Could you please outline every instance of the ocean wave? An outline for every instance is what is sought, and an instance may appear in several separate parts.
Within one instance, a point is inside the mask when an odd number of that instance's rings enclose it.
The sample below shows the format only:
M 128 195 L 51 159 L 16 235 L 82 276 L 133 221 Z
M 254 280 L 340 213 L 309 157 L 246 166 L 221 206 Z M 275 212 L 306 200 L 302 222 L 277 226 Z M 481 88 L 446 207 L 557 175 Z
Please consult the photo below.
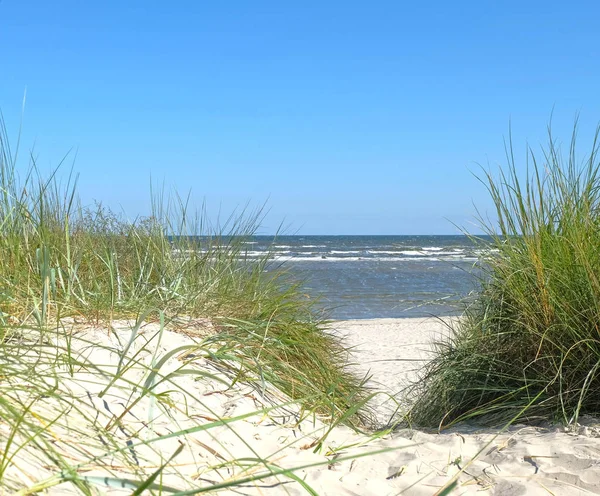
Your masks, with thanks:
M 421 257 L 426 255 L 423 252 L 415 250 L 405 250 L 403 251 L 396 252 L 394 253 L 408 256 L 416 256 Z
M 479 257 L 467 256 L 461 256 L 457 255 L 449 257 L 442 258 L 434 256 L 418 256 L 412 257 L 410 256 L 396 257 L 334 257 L 325 255 L 308 257 L 304 256 L 287 256 L 277 255 L 271 258 L 276 261 L 303 262 L 354 262 L 358 261 L 363 262 L 386 262 L 435 261 L 442 262 L 477 261 Z
M 244 251 L 244 256 L 249 257 L 263 257 L 268 253 L 264 251 L 246 251 L 245 253 Z
M 462 256 L 463 253 L 464 255 L 464 250 L 455 250 L 451 251 L 442 251 L 431 253 L 427 253 L 427 255 L 434 255 L 440 257 L 445 257 Z

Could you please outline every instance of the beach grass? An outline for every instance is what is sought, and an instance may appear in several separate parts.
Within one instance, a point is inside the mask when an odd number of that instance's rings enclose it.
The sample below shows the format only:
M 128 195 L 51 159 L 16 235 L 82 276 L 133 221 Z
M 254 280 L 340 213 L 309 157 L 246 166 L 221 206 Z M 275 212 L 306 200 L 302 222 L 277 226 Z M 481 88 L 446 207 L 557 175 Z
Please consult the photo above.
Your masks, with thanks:
M 497 174 L 485 172 L 482 178 L 495 205 L 497 222 L 480 215 L 480 224 L 491 241 L 473 237 L 489 254 L 480 262 L 483 273 L 478 294 L 461 319 L 453 323 L 449 339 L 437 344 L 435 359 L 424 368 L 418 385 L 414 390 L 416 401 L 409 417 L 417 424 L 445 428 L 463 420 L 499 424 L 509 421 L 559 421 L 567 424 L 575 422 L 583 414 L 597 415 L 600 411 L 600 167 L 598 152 L 600 135 L 597 129 L 591 147 L 584 158 L 579 151 L 576 125 L 569 145 L 565 151 L 548 129 L 549 144 L 539 153 L 529 149 L 524 166 L 517 165 L 511 140 L 506 143 L 508 165 Z
M 111 337 L 106 340 L 106 329 L 82 327 L 66 321 L 65 328 L 55 330 L 21 327 L 5 339 L 2 349 L 2 379 L 0 383 L 0 435 L 2 450 L 0 460 L 0 489 L 8 494 L 23 495 L 69 487 L 84 495 L 123 489 L 128 494 L 142 494 L 144 489 L 163 494 L 199 494 L 245 485 L 259 488 L 262 480 L 270 478 L 269 486 L 295 480 L 311 494 L 311 489 L 294 474 L 306 466 L 301 463 L 286 467 L 280 464 L 281 452 L 288 447 L 304 450 L 320 449 L 332 427 L 349 419 L 351 412 L 332 420 L 307 409 L 304 398 L 293 400 L 268 382 L 258 380 L 232 350 L 215 340 L 198 340 L 164 329 L 164 315 L 160 314 L 157 323 L 146 323 L 146 316 L 137 322 L 114 321 Z M 277 439 L 277 449 L 254 446 L 253 432 L 265 432 L 265 428 Z M 267 420 L 270 427 L 252 430 Z M 328 464 L 331 458 L 321 461 L 311 465 Z
M 272 266 L 268 254 L 258 259 L 246 257 L 247 242 L 257 230 L 263 211 L 245 211 L 219 226 L 211 226 L 205 214 L 190 213 L 189 198 L 152 191 L 152 214 L 131 221 L 100 204 L 83 206 L 77 194 L 77 176 L 56 170 L 44 177 L 33 160 L 21 168 L 9 146 L 6 131 L 2 123 L 0 160 L 0 481 L 0 486 L 15 494 L 32 494 L 67 482 L 83 494 L 93 494 L 96 484 L 120 487 L 135 495 L 147 490 L 169 493 L 183 490 L 169 487 L 164 480 L 182 480 L 173 464 L 192 434 L 225 426 L 235 433 L 237 418 L 208 413 L 199 418 L 191 405 L 209 410 L 205 401 L 182 387 L 181 377 L 223 384 L 224 391 L 245 383 L 264 401 L 245 417 L 268 417 L 270 410 L 292 408 L 297 422 L 312 416 L 333 425 L 343 423 L 358 428 L 369 421 L 368 394 L 363 381 L 346 370 L 348 351 L 336 335 L 324 331 L 325 323 L 282 266 Z M 276 475 L 304 484 L 289 468 L 283 469 L 258 455 L 242 460 L 217 445 L 217 462 L 204 464 L 202 469 L 215 475 L 196 480 L 186 490 L 191 494 L 209 491 L 221 479 L 223 488 Z M 170 419 L 169 435 L 125 432 L 121 420 L 140 405 Z M 176 350 L 181 361 L 172 366 L 176 352 L 159 351 L 166 329 L 177 329 L 192 340 Z M 115 390 L 130 390 L 119 415 L 111 411 L 105 399 Z M 82 329 L 102 327 L 111 345 L 78 334 Z M 161 461 L 149 473 L 141 459 L 143 450 Z M 156 446 L 167 439 L 176 441 L 169 459 Z M 101 361 L 108 355 L 120 357 L 116 366 Z M 38 479 L 32 467 L 38 463 L 46 477 Z M 149 339 L 142 329 L 148 325 L 156 326 Z M 201 360 L 212 367 L 210 373 L 196 363 Z M 171 398 L 185 394 L 182 407 Z M 151 426 L 153 416 L 149 414 L 145 427 Z M 128 328 L 124 335 L 115 323 Z

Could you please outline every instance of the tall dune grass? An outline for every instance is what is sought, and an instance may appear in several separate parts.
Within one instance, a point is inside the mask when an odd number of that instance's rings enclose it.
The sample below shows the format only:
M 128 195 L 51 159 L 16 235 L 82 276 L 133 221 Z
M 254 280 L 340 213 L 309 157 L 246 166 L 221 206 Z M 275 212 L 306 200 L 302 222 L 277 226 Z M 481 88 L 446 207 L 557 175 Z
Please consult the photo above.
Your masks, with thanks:
M 170 320 L 182 316 L 209 318 L 220 331 L 221 339 L 228 337 L 232 343 L 246 343 L 236 347 L 249 356 L 255 353 L 262 361 L 260 368 L 275 379 L 286 392 L 305 397 L 307 392 L 324 392 L 335 389 L 335 411 L 353 403 L 361 382 L 344 371 L 345 350 L 337 338 L 322 331 L 311 301 L 303 295 L 281 267 L 265 272 L 269 262 L 268 255 L 256 261 L 245 257 L 245 243 L 259 226 L 261 210 L 230 217 L 226 223 L 215 231 L 204 216 L 189 212 L 187 200 L 175 194 L 170 198 L 161 193 L 152 195 L 152 215 L 129 222 L 98 203 L 92 208 L 81 205 L 76 190 L 76 178 L 69 174 L 62 184 L 56 171 L 44 178 L 33 161 L 20 174 L 2 132 L 0 173 L 0 325 L 35 324 L 42 328 L 68 315 L 96 321 L 109 321 L 114 318 L 135 318 L 146 310 L 162 311 Z M 327 400 L 319 410 L 332 410 Z
M 589 154 L 581 158 L 576 141 L 576 127 L 566 151 L 556 142 L 549 128 L 549 144 L 539 153 L 529 150 L 525 167 L 518 166 L 514 158 L 512 141 L 507 144 L 508 167 L 496 175 L 487 172 L 483 178 L 495 206 L 498 222 L 492 222 L 481 216 L 481 225 L 492 240 L 489 244 L 479 240 L 489 251 L 489 255 L 482 261 L 485 271 L 479 295 L 454 327 L 451 339 L 438 345 L 436 357 L 424 371 L 412 415 L 416 423 L 445 427 L 459 421 L 475 419 L 487 422 L 558 420 L 568 423 L 576 420 L 580 414 L 600 414 L 600 164 L 598 154 L 600 133 L 597 129 Z
M 102 383 L 105 390 L 128 387 L 134 391 L 125 408 L 133 408 L 140 402 L 170 418 L 170 395 L 184 392 L 179 381 L 183 376 L 224 382 L 226 388 L 239 383 L 248 384 L 266 398 L 273 389 L 280 394 L 273 408 L 284 408 L 287 400 L 300 407 L 300 417 L 315 413 L 335 424 L 341 422 L 358 427 L 368 419 L 367 396 L 363 381 L 346 370 L 347 351 L 337 337 L 323 331 L 324 324 L 282 267 L 270 268 L 268 256 L 255 260 L 246 258 L 244 241 L 253 235 L 261 219 L 261 210 L 231 217 L 224 226 L 212 229 L 205 216 L 192 213 L 185 198 L 152 193 L 152 215 L 130 221 L 97 203 L 92 207 L 82 205 L 78 197 L 76 176 L 57 171 L 43 177 L 32 158 L 27 166 L 19 168 L 9 146 L 3 123 L 0 135 L 0 487 L 17 494 L 29 494 L 69 482 L 83 494 L 92 494 L 97 481 L 88 471 L 99 470 L 103 475 L 120 472 L 109 482 L 139 494 L 146 490 L 171 493 L 162 477 L 174 471 L 170 458 L 149 472 L 142 469 L 133 445 L 153 452 L 161 440 L 149 441 L 139 433 L 124 435 L 118 420 L 100 408 L 105 418 L 100 423 L 98 410 L 84 405 L 88 398 L 72 393 L 67 386 L 75 376 Z M 132 356 L 142 323 L 157 321 L 160 328 L 152 339 L 159 340 L 166 326 L 188 332 L 187 326 L 199 321 L 204 329 L 188 347 L 190 359 L 173 371 L 161 371 L 172 356 L 148 351 L 150 345 L 142 343 Z M 121 357 L 118 368 L 112 370 L 81 354 L 82 337 L 74 337 L 78 328 L 100 323 L 109 334 L 113 322 L 133 319 L 131 341 L 110 347 L 89 341 L 95 355 L 118 352 Z M 278 474 L 295 481 L 295 475 L 258 457 L 238 463 L 231 453 L 225 466 L 239 474 L 222 483 L 224 488 Z M 191 422 L 194 432 L 225 425 L 232 427 L 237 419 L 198 420 L 190 408 L 193 401 L 202 407 L 202 399 L 186 397 L 183 419 L 173 420 L 170 437 L 187 444 L 189 432 L 177 422 Z M 47 479 L 37 480 L 28 471 L 22 455 L 46 469 Z M 193 367 L 193 357 L 207 359 L 221 376 Z M 210 491 L 210 484 L 190 484 L 191 493 Z M 155 385 L 167 383 L 171 392 L 156 392 Z M 70 437 L 90 442 L 70 447 Z M 215 478 L 223 468 L 223 460 L 213 466 Z M 147 354 L 155 353 L 151 362 L 141 360 Z M 253 415 L 264 416 L 268 410 L 258 409 Z M 135 369 L 140 383 L 128 375 Z M 181 451 L 175 445 L 173 457 Z M 71 346 L 77 340 L 78 352 Z

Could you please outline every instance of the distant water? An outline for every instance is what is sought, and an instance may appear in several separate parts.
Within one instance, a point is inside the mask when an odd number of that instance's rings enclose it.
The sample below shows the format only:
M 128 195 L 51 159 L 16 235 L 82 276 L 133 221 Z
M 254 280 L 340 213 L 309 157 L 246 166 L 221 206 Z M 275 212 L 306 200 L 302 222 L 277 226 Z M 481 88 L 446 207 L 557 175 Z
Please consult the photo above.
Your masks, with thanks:
M 476 287 L 478 250 L 466 236 L 279 236 L 274 240 L 269 236 L 257 236 L 246 242 L 247 250 L 246 255 L 250 258 L 261 256 L 270 248 L 273 261 L 284 261 L 293 276 L 303 281 L 304 290 L 309 297 L 320 297 L 321 305 L 331 310 L 328 315 L 336 319 L 417 317 L 455 314 L 461 312 L 461 304 Z

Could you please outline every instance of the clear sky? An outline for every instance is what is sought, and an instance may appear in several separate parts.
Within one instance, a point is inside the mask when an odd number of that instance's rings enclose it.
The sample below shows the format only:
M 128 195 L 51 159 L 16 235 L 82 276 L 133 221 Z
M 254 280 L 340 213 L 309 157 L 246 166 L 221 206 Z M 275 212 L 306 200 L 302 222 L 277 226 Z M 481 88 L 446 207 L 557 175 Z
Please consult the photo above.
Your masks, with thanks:
M 578 111 L 582 131 L 589 132 L 600 119 L 600 2 L 530 1 L 303 1 L 129 1 L 4 0 L 0 1 L 0 105 L 11 136 L 16 136 L 21 120 L 21 104 L 26 90 L 21 149 L 34 148 L 41 167 L 50 171 L 71 148 L 77 153 L 75 170 L 80 173 L 80 195 L 86 203 L 95 198 L 116 209 L 124 209 L 130 217 L 148 212 L 150 177 L 184 193 L 191 188 L 196 206 L 206 200 L 210 213 L 268 201 L 270 210 L 261 232 L 273 232 L 283 220 L 294 231 L 307 234 L 424 234 L 457 232 L 451 221 L 468 227 L 474 213 L 473 202 L 485 211 L 489 206 L 484 189 L 471 174 L 477 163 L 496 165 L 504 162 L 503 141 L 511 119 L 518 153 L 523 157 L 526 137 L 534 145 L 543 141 L 551 110 L 557 133 L 566 137 Z

